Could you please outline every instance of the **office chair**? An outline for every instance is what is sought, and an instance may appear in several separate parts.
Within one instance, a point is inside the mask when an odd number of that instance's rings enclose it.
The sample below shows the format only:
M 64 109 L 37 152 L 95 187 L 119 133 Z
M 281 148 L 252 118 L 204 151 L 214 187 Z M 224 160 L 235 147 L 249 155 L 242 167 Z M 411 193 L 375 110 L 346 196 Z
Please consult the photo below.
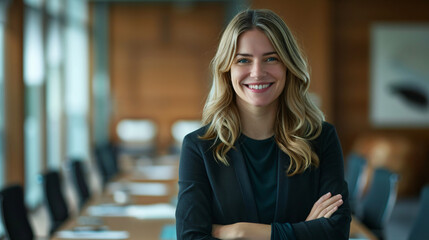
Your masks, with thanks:
M 381 168 L 374 169 L 373 179 L 370 186 L 369 190 L 365 196 L 362 203 L 361 209 L 358 209 L 356 216 L 382 240 L 383 238 L 383 229 L 393 209 L 396 200 L 398 175 L 387 169 Z
M 412 226 L 410 234 L 408 238 L 409 240 L 422 239 L 429 239 L 429 185 L 426 185 L 421 191 L 419 212 Z
M 107 149 L 108 157 L 109 155 L 112 161 L 112 171 L 114 176 L 120 173 L 119 162 L 118 164 L 119 152 L 119 148 L 113 142 L 109 142 L 106 147 Z
M 96 162 L 102 178 L 103 187 L 107 184 L 109 180 L 110 180 L 119 173 L 119 169 L 117 161 L 117 152 L 115 146 L 112 144 L 100 144 L 95 147 L 95 154 Z
M 70 163 L 71 170 L 71 174 L 75 189 L 78 194 L 79 202 L 79 208 L 82 209 L 82 208 L 90 198 L 90 193 L 88 185 L 86 178 L 85 171 L 83 163 L 83 161 L 78 159 L 72 159 Z
M 363 172 L 365 167 L 367 163 L 366 159 L 362 156 L 355 153 L 351 153 L 347 159 L 347 166 L 345 174 L 345 179 L 348 185 L 349 195 L 349 201 L 351 209 L 353 213 L 356 211 L 356 207 L 357 201 L 359 201 L 361 197 L 363 189 Z
M 153 120 L 149 119 L 122 119 L 116 126 L 116 132 L 119 138 L 119 142 L 117 143 L 121 151 L 122 152 L 136 159 L 138 159 L 143 156 L 151 157 L 155 157 L 157 154 L 156 138 L 158 134 L 158 127 L 157 123 Z
M 60 175 L 58 171 L 49 171 L 43 174 L 43 188 L 46 202 L 48 207 L 48 211 L 51 219 L 51 227 L 50 232 L 51 234 L 56 230 L 68 219 L 69 215 L 69 211 L 62 191 Z
M 24 203 L 24 196 L 22 186 L 18 185 L 12 185 L 4 188 L 0 193 L 0 202 L 3 222 L 4 226 L 8 239 L 13 240 L 33 240 L 34 234 L 31 226 L 28 219 L 27 210 Z
M 169 148 L 169 153 L 172 154 L 180 154 L 184 137 L 189 133 L 194 131 L 200 128 L 201 126 L 201 120 L 188 120 L 182 119 L 174 122 L 171 128 L 171 134 L 173 137 L 173 142 Z

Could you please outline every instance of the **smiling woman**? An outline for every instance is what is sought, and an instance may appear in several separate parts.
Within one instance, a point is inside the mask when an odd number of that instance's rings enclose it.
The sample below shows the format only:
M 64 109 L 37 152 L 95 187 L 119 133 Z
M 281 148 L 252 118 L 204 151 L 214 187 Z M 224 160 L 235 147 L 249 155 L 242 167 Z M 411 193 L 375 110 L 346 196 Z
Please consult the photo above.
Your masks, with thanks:
M 282 19 L 270 10 L 246 10 L 235 16 L 227 26 L 221 38 L 218 49 L 212 63 L 213 84 L 203 111 L 203 122 L 205 126 L 189 134 L 184 138 L 179 169 L 179 192 L 176 219 L 178 239 L 348 239 L 351 215 L 348 203 L 347 185 L 344 180 L 342 150 L 334 127 L 324 121 L 323 113 L 311 102 L 308 91 L 310 81 L 307 65 L 292 34 Z
M 231 68 L 231 76 L 233 88 L 237 95 L 237 104 L 240 109 L 245 108 L 249 109 L 255 107 L 254 111 L 261 107 L 269 108 L 275 112 L 277 103 L 275 100 L 279 97 L 283 90 L 285 85 L 286 68 L 279 58 L 267 36 L 260 30 L 254 29 L 244 33 L 239 37 L 237 53 Z

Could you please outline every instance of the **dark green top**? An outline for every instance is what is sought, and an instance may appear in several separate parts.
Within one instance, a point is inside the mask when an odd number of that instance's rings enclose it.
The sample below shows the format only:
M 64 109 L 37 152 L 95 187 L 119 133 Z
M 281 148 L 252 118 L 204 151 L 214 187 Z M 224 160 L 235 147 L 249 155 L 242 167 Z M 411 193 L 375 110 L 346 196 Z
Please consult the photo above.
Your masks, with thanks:
M 259 219 L 261 223 L 269 224 L 273 223 L 275 214 L 277 194 L 277 159 L 278 149 L 274 137 L 263 140 L 258 140 L 252 139 L 242 134 L 240 138 L 242 145 L 243 154 L 245 159 L 249 177 L 257 206 Z

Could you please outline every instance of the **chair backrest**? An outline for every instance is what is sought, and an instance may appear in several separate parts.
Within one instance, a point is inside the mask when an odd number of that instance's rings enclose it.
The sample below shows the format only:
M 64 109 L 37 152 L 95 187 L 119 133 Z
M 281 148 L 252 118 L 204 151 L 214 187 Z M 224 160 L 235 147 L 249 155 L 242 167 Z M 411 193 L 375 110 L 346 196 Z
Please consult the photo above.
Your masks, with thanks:
M 373 178 L 368 191 L 364 198 L 362 205 L 362 209 L 357 215 L 365 225 L 374 231 L 378 230 L 382 230 L 392 211 L 396 200 L 397 190 L 397 185 L 398 175 L 394 173 L 387 169 L 381 168 L 375 168 Z
M 408 239 L 410 240 L 419 239 L 429 239 L 429 185 L 426 185 L 421 191 L 419 212 L 412 226 L 410 234 Z
M 356 207 L 356 203 L 361 197 L 363 189 L 363 171 L 367 163 L 366 159 L 362 156 L 355 153 L 351 153 L 347 159 L 347 165 L 345 174 L 345 178 L 348 185 L 349 195 L 350 206 L 353 212 Z
M 79 201 L 79 208 L 83 207 L 90 197 L 90 193 L 88 183 L 86 179 L 85 171 L 83 163 L 83 161 L 78 159 L 72 159 L 70 163 L 71 171 L 72 178 L 74 183 L 76 192 L 78 193 Z
M 185 136 L 189 133 L 194 131 L 200 128 L 201 126 L 201 120 L 194 119 L 194 120 L 181 119 L 174 122 L 171 128 L 171 132 L 174 141 L 170 147 L 169 152 L 172 154 L 180 154 L 181 149 L 183 140 Z
M 43 187 L 45 198 L 47 205 L 49 214 L 51 218 L 51 234 L 68 219 L 69 215 L 69 211 L 62 190 L 61 184 L 62 182 L 58 171 L 53 170 L 47 172 L 43 174 Z
M 18 185 L 12 185 L 4 188 L 0 193 L 0 202 L 3 222 L 4 226 L 8 239 L 13 240 L 31 240 L 35 237 L 31 226 L 28 219 L 27 210 L 24 203 L 24 196 L 22 186 Z
M 105 186 L 109 180 L 119 173 L 119 169 L 117 161 L 117 152 L 116 147 L 112 144 L 100 144 L 95 147 L 95 156 L 96 162 L 100 172 L 102 178 L 103 186 Z
M 119 142 L 115 143 L 119 146 L 121 153 L 124 153 L 130 156 L 138 157 L 145 156 L 155 156 L 157 151 L 157 143 L 158 127 L 156 121 L 149 119 L 122 119 L 116 126 L 116 132 L 119 138 Z

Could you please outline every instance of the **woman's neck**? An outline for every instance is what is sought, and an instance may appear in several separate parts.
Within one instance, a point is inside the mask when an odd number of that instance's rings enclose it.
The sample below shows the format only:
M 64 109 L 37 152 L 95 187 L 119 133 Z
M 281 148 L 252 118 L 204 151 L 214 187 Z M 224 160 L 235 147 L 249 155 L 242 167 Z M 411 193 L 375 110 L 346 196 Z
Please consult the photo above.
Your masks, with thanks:
M 277 105 L 276 103 L 270 105 L 265 107 L 259 107 L 246 105 L 242 105 L 237 102 L 241 123 L 242 133 L 250 138 L 260 140 L 269 138 L 274 135 L 274 123 L 276 115 Z

